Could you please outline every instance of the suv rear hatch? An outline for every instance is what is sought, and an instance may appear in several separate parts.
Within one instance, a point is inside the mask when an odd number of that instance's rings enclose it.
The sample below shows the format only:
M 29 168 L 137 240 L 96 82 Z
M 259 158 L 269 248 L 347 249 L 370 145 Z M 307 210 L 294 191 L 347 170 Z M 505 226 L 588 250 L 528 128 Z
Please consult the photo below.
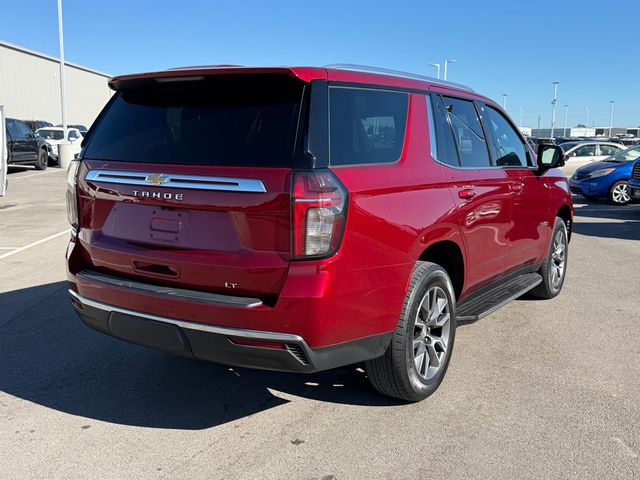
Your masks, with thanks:
M 187 77 L 143 78 L 115 84 L 119 90 L 98 119 L 86 140 L 78 182 L 80 221 L 80 240 L 88 253 L 85 267 L 107 274 L 162 285 L 236 295 L 256 296 L 264 300 L 277 297 L 285 280 L 291 253 L 291 172 L 303 149 L 309 84 L 291 75 L 271 74 L 221 74 Z

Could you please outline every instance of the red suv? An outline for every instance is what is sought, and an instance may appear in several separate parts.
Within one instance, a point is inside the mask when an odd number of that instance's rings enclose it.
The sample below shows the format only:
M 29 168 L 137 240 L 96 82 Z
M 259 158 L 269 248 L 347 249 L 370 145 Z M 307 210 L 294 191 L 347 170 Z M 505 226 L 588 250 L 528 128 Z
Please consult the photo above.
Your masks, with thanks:
M 415 402 L 434 392 L 445 375 L 453 348 L 456 323 L 479 319 L 526 292 L 542 298 L 556 297 L 564 282 L 573 208 L 566 177 L 556 168 L 564 163 L 560 148 L 542 144 L 536 157 L 513 123 L 496 103 L 463 86 L 401 72 L 335 64 L 324 68 L 284 68 L 198 67 L 116 77 L 108 84 L 116 92 L 87 135 L 80 158 L 69 168 L 68 213 L 74 231 L 67 251 L 69 292 L 76 311 L 88 326 L 117 338 L 181 355 L 238 366 L 310 373 L 364 361 L 373 387 L 388 395 Z

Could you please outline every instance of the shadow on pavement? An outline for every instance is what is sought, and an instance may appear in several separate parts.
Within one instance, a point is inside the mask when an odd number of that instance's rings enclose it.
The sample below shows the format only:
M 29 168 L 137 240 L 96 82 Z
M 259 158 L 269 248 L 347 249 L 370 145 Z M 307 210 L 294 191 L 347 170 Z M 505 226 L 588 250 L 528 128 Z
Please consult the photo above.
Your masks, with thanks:
M 580 199 L 574 198 L 576 220 L 573 226 L 574 232 L 578 234 L 606 238 L 613 238 L 631 240 L 640 240 L 640 204 L 632 204 L 625 206 L 613 206 L 604 201 L 592 200 L 587 201 Z M 583 221 L 580 219 L 602 219 L 602 222 Z M 620 222 L 612 222 L 608 220 L 617 220 Z
M 0 294 L 0 391 L 65 413 L 112 423 L 159 428 L 190 429 L 205 429 L 288 403 L 270 390 L 325 402 L 377 406 L 398 405 L 402 403 L 376 393 L 369 385 L 364 373 L 352 366 L 312 375 L 301 375 L 243 369 L 239 369 L 172 356 L 110 338 L 87 328 L 74 313 L 67 298 L 65 281 Z

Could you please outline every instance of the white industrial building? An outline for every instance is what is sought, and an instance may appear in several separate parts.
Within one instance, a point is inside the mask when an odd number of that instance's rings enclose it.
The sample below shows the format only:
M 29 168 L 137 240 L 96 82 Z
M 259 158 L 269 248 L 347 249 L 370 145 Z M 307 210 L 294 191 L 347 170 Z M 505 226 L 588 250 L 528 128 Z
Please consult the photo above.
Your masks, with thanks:
M 26 120 L 44 120 L 55 124 L 62 124 L 60 83 L 59 79 L 60 71 L 59 59 L 5 42 L 0 41 L 0 105 L 4 105 L 6 116 Z M 112 93 L 107 84 L 110 75 L 85 67 L 67 62 L 65 67 L 66 85 L 66 101 L 67 123 L 72 124 L 82 124 L 89 127 L 109 99 Z

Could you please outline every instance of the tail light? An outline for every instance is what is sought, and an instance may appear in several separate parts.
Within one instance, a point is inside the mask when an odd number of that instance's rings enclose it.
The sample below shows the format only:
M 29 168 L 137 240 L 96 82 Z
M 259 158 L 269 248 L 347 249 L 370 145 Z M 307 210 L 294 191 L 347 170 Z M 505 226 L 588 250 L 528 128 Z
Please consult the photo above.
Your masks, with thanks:
M 68 168 L 67 175 L 66 207 L 68 220 L 74 230 L 78 230 L 79 226 L 78 201 L 76 193 L 77 175 L 80 163 L 79 161 L 71 161 Z
M 294 171 L 292 185 L 293 217 L 293 238 L 292 249 L 293 257 L 299 259 L 325 257 L 333 254 L 338 249 L 346 221 L 347 191 L 330 170 Z

